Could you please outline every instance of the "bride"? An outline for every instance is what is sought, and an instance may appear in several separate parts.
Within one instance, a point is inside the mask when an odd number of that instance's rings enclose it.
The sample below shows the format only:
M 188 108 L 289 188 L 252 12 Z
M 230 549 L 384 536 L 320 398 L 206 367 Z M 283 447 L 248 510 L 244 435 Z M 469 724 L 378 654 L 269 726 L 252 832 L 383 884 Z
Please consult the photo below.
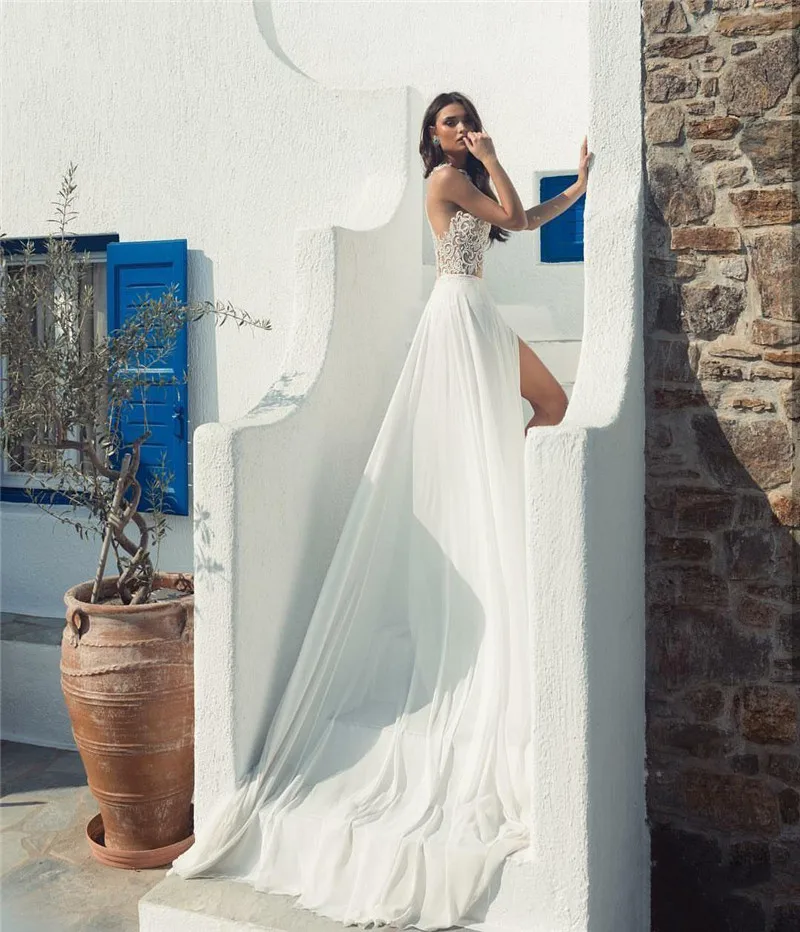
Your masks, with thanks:
M 201 823 L 194 846 L 175 861 L 170 872 L 182 877 L 213 876 L 240 880 L 260 891 L 298 896 L 295 904 L 345 924 L 437 930 L 464 923 L 506 857 L 530 844 L 531 796 L 536 784 L 531 764 L 530 673 L 526 584 L 523 452 L 525 432 L 532 426 L 559 423 L 567 407 L 565 392 L 536 355 L 503 320 L 483 281 L 483 255 L 491 240 L 506 241 L 509 231 L 532 229 L 562 212 L 586 190 L 588 157 L 584 138 L 577 183 L 554 199 L 525 210 L 470 99 L 456 92 L 437 95 L 425 112 L 420 145 L 427 186 L 426 211 L 434 242 L 437 275 L 335 549 L 296 664 L 269 728 L 259 762 Z M 524 426 L 522 396 L 534 407 L 534 417 Z

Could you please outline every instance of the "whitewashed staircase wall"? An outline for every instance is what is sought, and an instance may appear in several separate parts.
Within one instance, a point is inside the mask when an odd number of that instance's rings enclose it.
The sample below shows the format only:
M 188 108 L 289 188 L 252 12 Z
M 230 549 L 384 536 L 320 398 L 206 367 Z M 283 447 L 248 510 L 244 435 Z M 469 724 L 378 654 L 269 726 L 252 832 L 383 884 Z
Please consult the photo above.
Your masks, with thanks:
M 641 209 L 639 11 L 624 0 L 592 0 L 590 14 L 591 116 L 588 134 L 598 158 L 587 203 L 585 321 L 582 335 L 549 327 L 537 307 L 499 302 L 507 318 L 571 389 L 571 406 L 563 424 L 531 431 L 526 442 L 526 491 L 533 650 L 530 660 L 533 694 L 536 805 L 531 848 L 509 859 L 486 901 L 477 905 L 468 927 L 487 932 L 635 932 L 647 929 L 649 857 L 644 808 L 643 400 L 642 395 L 640 241 Z M 337 227 L 299 233 L 296 240 L 296 329 L 283 372 L 261 405 L 240 421 L 205 426 L 197 435 L 197 491 L 205 523 L 195 536 L 198 564 L 220 569 L 197 577 L 197 816 L 200 829 L 212 798 L 228 789 L 252 760 L 298 645 L 334 538 L 314 547 L 315 517 L 323 506 L 341 519 L 385 402 L 417 312 L 421 269 L 406 263 L 409 230 L 418 227 L 422 191 L 412 165 L 419 112 L 408 95 L 406 190 L 389 224 L 359 233 Z M 253 893 L 247 886 L 214 880 L 183 881 L 173 877 L 158 885 L 140 902 L 140 932 L 291 930 L 333 932 L 341 926 L 289 909 L 287 898 Z M 392 276 L 396 328 L 377 327 L 371 314 L 386 286 L 382 276 Z M 331 502 L 328 463 L 345 430 L 352 450 Z M 266 572 L 286 544 L 280 580 Z M 363 397 L 377 387 L 381 370 L 386 375 L 371 408 Z M 359 432 L 354 425 L 366 417 L 371 429 Z M 257 669 L 266 655 L 269 669 Z

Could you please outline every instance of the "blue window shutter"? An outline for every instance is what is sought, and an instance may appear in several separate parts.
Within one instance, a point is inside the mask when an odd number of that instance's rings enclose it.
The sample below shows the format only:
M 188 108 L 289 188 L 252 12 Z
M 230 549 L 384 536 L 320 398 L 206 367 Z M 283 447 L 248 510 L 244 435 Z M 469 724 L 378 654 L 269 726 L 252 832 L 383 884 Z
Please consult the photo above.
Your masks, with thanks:
M 585 193 L 563 213 L 543 225 L 540 229 L 541 262 L 563 262 L 584 261 L 583 240 Z M 555 197 L 577 180 L 577 174 L 551 176 L 540 178 L 540 203 Z
M 135 393 L 130 404 L 125 405 L 120 426 L 123 442 L 129 442 L 141 436 L 147 426 L 151 435 L 141 448 L 141 459 L 137 478 L 142 487 L 141 511 L 151 510 L 153 505 L 149 493 L 150 477 L 163 471 L 162 462 L 173 475 L 163 505 L 165 513 L 188 515 L 188 406 L 186 375 L 188 370 L 187 329 L 184 324 L 170 355 L 156 362 L 156 367 L 144 370 L 154 379 L 175 379 L 176 385 L 146 385 Z M 147 296 L 158 300 L 171 286 L 176 285 L 175 298 L 183 305 L 187 300 L 187 240 L 110 243 L 107 248 L 107 304 L 109 333 L 123 325 L 126 319 L 135 313 L 136 305 Z

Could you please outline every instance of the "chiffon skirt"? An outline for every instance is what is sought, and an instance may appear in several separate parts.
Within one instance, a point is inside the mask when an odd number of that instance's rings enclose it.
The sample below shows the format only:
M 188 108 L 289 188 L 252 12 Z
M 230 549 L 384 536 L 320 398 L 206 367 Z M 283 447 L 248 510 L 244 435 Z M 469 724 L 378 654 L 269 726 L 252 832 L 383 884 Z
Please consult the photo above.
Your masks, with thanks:
M 530 844 L 531 732 L 523 470 L 524 414 L 520 394 L 517 334 L 502 320 L 482 278 L 445 273 L 434 284 L 334 552 L 295 667 L 269 729 L 259 763 L 201 824 L 193 847 L 176 860 L 170 873 L 184 877 L 213 876 L 238 879 L 261 891 L 298 896 L 295 904 L 345 924 L 436 930 L 464 923 L 508 855 Z

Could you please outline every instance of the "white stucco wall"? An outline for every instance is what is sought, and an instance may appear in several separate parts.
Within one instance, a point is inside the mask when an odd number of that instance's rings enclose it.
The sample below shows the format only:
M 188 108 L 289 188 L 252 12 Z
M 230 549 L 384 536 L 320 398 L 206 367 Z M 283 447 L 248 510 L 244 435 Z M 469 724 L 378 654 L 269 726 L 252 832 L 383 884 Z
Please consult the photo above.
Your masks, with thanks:
M 367 230 L 389 220 L 406 184 L 406 92 L 397 88 L 361 92 L 325 88 L 277 62 L 264 40 L 250 2 L 78 3 L 11 3 L 0 6 L 0 60 L 3 151 L 0 199 L 3 232 L 12 237 L 46 234 L 62 177 L 70 161 L 78 165 L 75 233 L 117 232 L 122 240 L 187 238 L 190 251 L 189 298 L 225 300 L 272 321 L 272 333 L 197 325 L 190 336 L 190 432 L 201 423 L 241 416 L 264 396 L 280 366 L 294 314 L 294 231 L 333 224 Z M 62 594 L 68 586 L 93 575 L 98 547 L 82 544 L 74 531 L 33 514 L 35 506 L 1 504 L 2 610 L 55 615 L 63 611 Z M 192 519 L 177 517 L 159 563 L 165 570 L 189 569 L 192 561 Z M 363 127 L 380 123 L 383 129 L 364 138 Z M 402 248 L 419 251 L 418 235 Z
M 549 888 L 543 891 L 542 928 L 596 930 L 649 929 L 649 840 L 645 811 L 644 612 L 644 385 L 642 311 L 642 177 L 640 19 L 638 4 L 597 1 L 590 4 L 590 146 L 599 156 L 593 168 L 585 217 L 586 271 L 585 325 L 577 376 L 567 415 L 560 425 L 531 432 L 526 442 L 530 599 L 535 649 L 531 662 L 534 696 L 537 852 L 552 865 Z
M 45 3 L 6 3 L 0 7 L 3 151 L 0 179 L 0 216 L 7 236 L 45 235 L 63 173 L 71 159 L 78 167 L 75 233 L 117 232 L 122 240 L 188 238 L 190 298 L 226 300 L 273 321 L 272 333 L 196 325 L 190 336 L 190 427 L 241 417 L 264 395 L 281 368 L 295 311 L 294 231 L 331 225 L 367 231 L 388 222 L 410 178 L 419 178 L 418 122 L 427 99 L 442 89 L 460 89 L 472 96 L 526 207 L 538 201 L 539 175 L 575 171 L 588 111 L 587 8 L 582 2 L 451 3 L 405 2 L 136 2 L 56 0 Z M 94 574 L 97 548 L 26 504 L 0 504 L 1 602 L 3 610 L 46 615 L 60 614 L 64 589 Z M 547 336 L 579 340 L 582 328 L 583 264 L 543 265 L 538 261 L 538 232 L 525 232 L 490 250 L 485 274 L 498 303 L 528 308 L 513 324 L 530 341 L 546 321 Z M 411 221 L 397 248 L 423 265 L 415 300 L 424 301 L 432 281 L 432 247 L 418 186 Z M 192 520 L 176 517 L 158 560 L 163 569 L 186 570 L 192 566 Z M 413 117 L 406 122 L 406 85 Z
M 196 569 L 197 819 L 252 761 L 297 650 L 361 468 L 366 459 L 430 281 L 432 261 L 417 151 L 420 118 L 426 102 L 440 90 L 461 89 L 473 98 L 526 207 L 537 201 L 538 174 L 574 172 L 584 132 L 596 156 L 587 204 L 587 263 L 554 268 L 538 263 L 538 233 L 520 233 L 487 253 L 486 282 L 499 305 L 529 306 L 584 343 L 568 417 L 562 425 L 531 432 L 526 447 L 534 640 L 534 712 L 539 743 L 536 851 L 550 872 L 530 888 L 539 921 L 554 929 L 630 930 L 646 928 L 647 863 L 643 787 L 643 425 L 639 260 L 641 193 L 639 11 L 626 0 L 583 2 L 196 2 L 6 4 L 2 9 L 2 123 L 15 129 L 4 135 L 0 211 L 8 235 L 45 233 L 47 210 L 69 159 L 78 163 L 80 232 L 117 231 L 122 239 L 187 237 L 192 255 L 191 296 L 226 300 L 273 320 L 273 333 L 205 329 L 190 337 L 195 516 L 178 521 L 162 566 Z M 54 538 L 15 506 L 2 507 L 3 608 L 57 614 L 65 586 L 92 574 L 94 551 L 79 549 L 77 538 Z
M 537 742 L 537 800 L 533 860 L 506 872 L 516 881 L 492 905 L 491 921 L 508 928 L 639 930 L 647 926 L 648 860 L 644 802 L 643 393 L 641 361 L 641 164 L 639 14 L 634 4 L 593 3 L 584 53 L 591 68 L 589 139 L 598 159 L 590 196 L 584 337 L 577 384 L 564 424 L 531 432 L 526 449 L 531 597 L 535 649 L 531 661 Z M 303 539 L 294 535 L 281 561 L 292 579 L 305 584 L 276 594 L 252 582 L 256 562 L 253 549 L 234 549 L 249 562 L 232 575 L 225 591 L 201 580 L 198 598 L 210 612 L 198 648 L 198 676 L 205 685 L 199 700 L 198 760 L 214 762 L 197 784 L 196 810 L 200 819 L 216 795 L 229 789 L 257 754 L 276 697 L 280 695 L 321 580 L 334 537 L 319 545 L 320 561 L 308 561 Z M 294 435 L 295 456 L 286 456 L 286 429 L 260 421 L 231 424 L 208 438 L 208 448 L 233 465 L 239 436 L 247 441 L 253 462 L 276 451 L 287 457 L 276 473 L 294 502 L 312 499 L 320 490 L 291 470 L 306 441 Z M 220 541 L 256 531 L 261 516 L 243 512 L 254 480 L 240 467 L 241 491 L 223 499 L 216 491 L 214 466 L 197 485 L 207 497 Z M 488 265 L 490 286 L 501 302 L 512 303 L 528 269 L 518 261 L 514 274 L 495 278 L 494 256 Z M 351 349 L 347 368 L 333 336 L 324 360 L 323 376 L 334 380 L 365 365 L 357 350 Z M 328 422 L 336 409 L 332 395 L 303 398 L 298 413 L 310 426 Z M 405 56 L 410 54 L 404 23 L 390 23 L 402 5 L 392 5 L 388 27 L 373 19 L 371 36 L 387 33 Z M 576 62 L 575 34 L 562 21 L 561 51 Z M 468 59 L 473 16 L 456 32 L 458 49 Z M 428 35 L 446 36 L 450 6 L 440 6 L 440 25 L 426 21 Z M 473 7 L 479 27 L 486 28 L 493 3 Z M 302 61 L 306 72 L 328 61 L 310 50 Z M 346 489 L 358 472 L 336 477 L 336 490 Z M 229 606 L 231 626 L 211 626 Z M 532 35 L 540 5 L 527 4 Z M 346 326 L 338 302 L 333 312 L 334 328 Z M 298 58 L 306 35 L 298 26 L 294 32 Z M 299 6 L 286 13 L 287 24 L 304 15 Z M 316 25 L 327 15 L 313 4 L 312 22 Z M 277 533 L 267 541 L 268 553 L 280 546 Z M 336 254 L 334 268 L 348 268 L 343 254 Z M 264 671 L 279 646 L 283 658 Z M 497 85 L 484 74 L 487 95 Z M 457 54 L 446 60 L 458 72 Z M 441 48 L 430 51 L 441 66 Z M 393 52 L 377 40 L 384 57 Z M 353 308 L 354 293 L 342 307 Z
M 0 652 L 0 703 L 3 740 L 16 741 L 48 747 L 55 747 L 76 751 L 76 746 L 60 683 L 60 648 L 57 644 L 7 640 L 3 640 Z

